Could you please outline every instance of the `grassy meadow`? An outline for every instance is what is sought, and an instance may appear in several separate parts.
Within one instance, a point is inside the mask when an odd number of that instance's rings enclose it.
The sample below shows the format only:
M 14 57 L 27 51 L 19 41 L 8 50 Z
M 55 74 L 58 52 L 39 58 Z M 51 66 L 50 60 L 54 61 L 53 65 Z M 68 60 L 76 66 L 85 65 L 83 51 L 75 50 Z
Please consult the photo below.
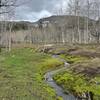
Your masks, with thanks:
M 15 48 L 10 52 L 6 52 L 3 50 L 1 50 L 0 55 L 0 100 L 62 100 L 62 98 L 57 96 L 53 88 L 50 87 L 45 81 L 44 77 L 45 73 L 49 71 L 58 69 L 65 66 L 62 66 L 63 62 L 61 62 L 57 59 L 56 58 L 52 58 L 51 54 L 60 54 L 59 56 L 60 58 L 66 60 L 69 64 L 70 62 L 70 66 L 66 68 L 67 69 L 63 71 L 54 75 L 54 79 L 58 85 L 60 85 L 64 90 L 66 94 L 68 91 L 76 96 L 78 95 L 78 96 L 88 91 L 91 91 L 94 95 L 94 100 L 100 100 L 100 50 L 99 46 L 93 46 L 95 45 L 87 46 L 89 45 L 82 46 L 78 45 L 80 46 L 70 46 L 55 46 L 50 49 L 50 53 L 48 50 L 47 54 L 42 52 L 38 52 L 42 50 L 39 49 L 43 49 L 42 47 L 38 48 L 22 47 L 17 49 Z
M 34 49 L 28 48 L 23 48 L 19 49 L 14 49 L 10 52 L 3 52 L 3 50 L 0 54 L 0 100 L 56 100 L 56 95 L 54 90 L 50 87 L 47 84 L 44 80 L 44 76 L 45 72 L 46 72 L 55 68 L 56 67 L 60 66 L 62 63 L 57 60 L 46 54 L 40 53 L 36 53 Z

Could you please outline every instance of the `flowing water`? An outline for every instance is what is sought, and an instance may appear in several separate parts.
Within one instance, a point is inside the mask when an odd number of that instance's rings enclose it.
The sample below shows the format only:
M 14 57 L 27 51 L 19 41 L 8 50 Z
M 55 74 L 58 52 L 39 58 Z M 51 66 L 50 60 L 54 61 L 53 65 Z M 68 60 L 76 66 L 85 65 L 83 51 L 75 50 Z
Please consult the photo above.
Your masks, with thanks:
M 45 75 L 45 79 L 48 84 L 56 91 L 57 96 L 59 96 L 63 98 L 63 100 L 76 100 L 76 99 L 72 94 L 68 93 L 68 94 L 64 92 L 64 91 L 61 87 L 57 85 L 55 81 L 53 79 L 53 75 L 56 74 L 56 73 L 61 71 L 67 68 L 69 64 L 63 59 L 59 58 L 59 56 L 55 55 L 53 55 L 53 58 L 57 58 L 61 61 L 64 62 L 64 67 L 60 69 L 46 73 Z

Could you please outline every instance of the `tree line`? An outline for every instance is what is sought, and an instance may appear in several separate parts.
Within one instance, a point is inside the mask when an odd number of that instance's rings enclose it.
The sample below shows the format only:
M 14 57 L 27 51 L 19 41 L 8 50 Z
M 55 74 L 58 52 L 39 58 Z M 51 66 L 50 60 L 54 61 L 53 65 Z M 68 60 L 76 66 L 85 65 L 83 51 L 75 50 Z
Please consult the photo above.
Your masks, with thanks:
M 55 11 L 55 16 L 52 16 L 48 18 L 44 18 L 35 23 L 28 24 L 24 23 L 19 23 L 11 22 L 7 23 L 7 20 L 12 21 L 14 16 L 14 9 L 18 6 L 16 2 L 18 1 L 16 0 L 0 0 L 0 17 L 2 22 L 3 20 L 3 24 L 0 25 L 0 45 L 5 44 L 8 49 L 8 46 L 10 51 L 11 47 L 11 44 L 16 42 L 17 43 L 25 43 L 38 44 L 43 43 L 41 44 L 56 43 L 63 43 L 61 44 L 70 43 L 80 43 L 78 44 L 99 43 L 100 41 L 100 27 L 99 29 L 100 23 L 100 4 L 99 0 L 69 0 L 68 5 L 66 5 L 66 9 L 60 9 Z M 18 31 L 19 30 L 21 31 Z

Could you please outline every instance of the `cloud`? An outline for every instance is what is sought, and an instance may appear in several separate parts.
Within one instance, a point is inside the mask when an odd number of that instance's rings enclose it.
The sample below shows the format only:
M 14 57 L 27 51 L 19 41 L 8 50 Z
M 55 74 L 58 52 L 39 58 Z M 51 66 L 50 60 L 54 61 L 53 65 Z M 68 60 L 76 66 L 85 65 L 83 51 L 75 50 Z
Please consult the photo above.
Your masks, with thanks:
M 36 21 L 41 18 L 50 16 L 53 14 L 51 13 L 47 10 L 45 10 L 45 9 L 37 12 L 31 11 L 30 10 L 28 7 L 22 7 L 16 10 L 15 18 L 13 19 L 20 21 L 18 20 L 31 21 Z
M 13 19 L 18 20 L 22 20 L 35 21 L 43 17 L 47 17 L 53 15 L 54 13 L 54 9 L 58 10 L 59 9 L 62 7 L 64 8 L 66 6 L 67 0 L 29 0 L 31 1 L 27 0 L 18 0 L 18 2 L 16 3 L 22 4 L 20 3 L 24 4 L 20 6 L 21 7 L 16 8 L 15 13 L 15 18 Z
M 57 14 L 62 15 L 66 14 L 67 7 L 68 3 L 68 0 L 60 0 L 60 1 L 56 3 L 54 8 L 53 9 L 53 14 Z
M 36 21 L 41 18 L 50 16 L 53 15 L 49 12 L 45 10 L 43 10 L 39 12 L 31 12 L 25 16 L 27 17 L 24 18 L 24 20 L 27 19 L 29 21 Z

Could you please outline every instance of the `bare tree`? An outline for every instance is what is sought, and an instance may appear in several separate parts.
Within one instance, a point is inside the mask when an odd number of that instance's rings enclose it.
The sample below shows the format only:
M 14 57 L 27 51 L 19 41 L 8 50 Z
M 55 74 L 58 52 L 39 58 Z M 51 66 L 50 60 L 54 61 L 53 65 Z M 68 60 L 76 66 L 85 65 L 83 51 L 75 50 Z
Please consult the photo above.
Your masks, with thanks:
M 99 20 L 94 22 L 93 21 L 93 25 L 91 29 L 92 31 L 91 30 L 91 35 L 95 38 L 97 43 L 99 43 L 100 41 L 100 5 L 99 7 L 100 3 L 98 0 L 94 0 L 92 3 L 92 16 L 95 20 Z
M 0 19 L 1 23 L 4 23 L 2 29 L 0 31 L 3 32 L 5 32 L 2 34 L 6 36 L 6 41 L 5 42 L 6 46 L 6 50 L 9 46 L 9 50 L 8 48 L 9 52 L 11 49 L 11 35 L 12 27 L 11 23 L 8 24 L 7 20 L 11 20 L 11 19 L 14 14 L 11 13 L 14 12 L 14 8 L 18 5 L 16 5 L 17 0 L 0 0 L 0 16 L 1 18 Z M 9 30 L 7 28 L 8 26 Z M 3 30 L 4 31 L 2 31 L 2 30 Z M 8 35 L 8 33 L 9 33 L 9 34 Z
M 75 26 L 73 30 L 75 30 L 75 32 L 73 32 L 73 40 L 75 40 L 72 42 L 76 42 L 75 41 L 80 43 L 81 43 L 81 39 L 80 26 L 80 18 L 81 14 L 80 16 L 81 8 L 82 4 L 81 6 L 82 2 L 82 0 L 70 0 L 68 4 L 68 9 L 69 15 L 71 15 L 75 16 Z M 75 38 L 76 34 L 78 37 L 78 39 Z
M 13 7 L 17 6 L 16 3 L 17 0 L 0 0 L 0 14 L 9 13 L 13 8 Z

